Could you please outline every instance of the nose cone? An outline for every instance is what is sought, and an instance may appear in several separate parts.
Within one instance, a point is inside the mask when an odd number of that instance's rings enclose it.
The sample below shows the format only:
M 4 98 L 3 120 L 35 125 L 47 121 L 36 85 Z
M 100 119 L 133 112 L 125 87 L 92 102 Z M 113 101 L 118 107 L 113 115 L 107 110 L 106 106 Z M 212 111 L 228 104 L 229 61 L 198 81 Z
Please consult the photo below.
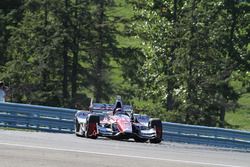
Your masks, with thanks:
M 129 116 L 128 118 L 124 117 L 122 118 L 121 118 L 117 120 L 118 128 L 120 131 L 120 132 L 125 133 L 132 133 L 132 125 L 130 121 Z

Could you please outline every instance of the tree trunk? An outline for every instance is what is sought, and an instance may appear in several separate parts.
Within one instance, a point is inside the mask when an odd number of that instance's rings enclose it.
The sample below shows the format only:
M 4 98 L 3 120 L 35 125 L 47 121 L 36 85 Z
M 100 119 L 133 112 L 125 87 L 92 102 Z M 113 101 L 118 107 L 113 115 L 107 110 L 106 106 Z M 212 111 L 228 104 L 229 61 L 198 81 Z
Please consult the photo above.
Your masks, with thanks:
M 174 100 L 173 96 L 174 86 L 174 82 L 172 77 L 169 80 L 168 78 L 167 89 L 167 110 L 169 111 L 173 110 L 174 106 Z M 175 41 L 171 47 L 170 52 L 170 56 L 171 60 L 170 60 L 168 69 L 167 70 L 167 74 L 168 76 L 173 76 L 173 70 L 172 72 L 173 63 L 175 59 L 175 54 L 174 52 L 176 48 L 176 43 Z M 174 29 L 176 28 L 177 16 L 177 4 L 178 0 L 174 0 L 174 8 L 173 15 Z
M 188 55 L 188 64 L 187 69 L 188 77 L 186 83 L 187 81 L 187 100 L 189 104 L 187 105 L 190 105 L 194 103 L 195 101 L 194 95 L 196 94 L 195 87 L 197 85 L 193 85 L 196 83 L 193 83 L 193 76 L 194 78 L 193 70 L 194 58 L 193 58 L 195 53 L 195 49 L 196 43 L 194 43 L 194 33 L 196 32 L 195 23 L 197 22 L 195 16 L 194 17 L 194 13 L 196 6 L 196 0 L 193 0 L 192 3 L 192 7 L 190 30 L 190 37 L 189 41 L 190 43 L 190 47 Z M 188 106 L 186 113 L 186 123 L 189 123 L 193 121 L 189 119 L 193 113 L 193 109 L 189 107 Z
M 46 28 L 47 28 L 48 22 L 48 7 L 47 0 L 43 3 L 45 3 L 44 6 L 44 46 L 48 45 L 47 44 L 47 40 L 48 36 Z M 46 89 L 48 80 L 49 72 L 46 67 L 47 67 L 47 62 L 48 64 L 47 58 L 44 58 L 43 62 L 45 65 L 45 67 L 42 72 L 43 82 L 43 88 Z
M 235 1 L 231 1 L 229 2 L 230 4 L 230 10 L 228 10 L 232 13 L 230 13 L 232 18 L 231 22 L 229 38 L 228 52 L 230 57 L 233 58 L 233 56 L 236 56 L 237 54 L 234 47 L 234 36 L 237 23 L 237 15 L 236 11 L 237 12 L 235 7 L 236 3 Z M 220 111 L 220 117 L 219 115 L 220 121 L 219 126 L 223 128 L 224 128 L 225 120 L 226 107 L 224 106 L 223 105 Z M 229 77 L 231 75 L 227 75 L 224 77 L 226 77 L 225 79 Z M 222 97 L 225 98 L 226 100 L 226 97 Z M 228 73 L 230 72 L 228 71 L 227 71 Z
M 105 55 L 103 47 L 103 28 L 102 28 L 104 16 L 104 1 L 102 0 L 100 2 L 99 12 L 100 11 L 98 24 L 99 24 L 98 32 L 99 38 L 99 48 L 97 48 L 97 55 L 96 68 L 95 66 L 96 71 L 96 75 L 95 90 L 95 96 L 96 102 L 100 102 L 103 97 L 103 91 L 102 87 L 103 81 L 103 70 L 104 66 L 103 62 L 103 58 Z
M 64 104 L 68 98 L 68 70 L 68 43 L 66 37 L 64 37 L 63 48 L 63 64 L 64 62 L 63 67 L 63 83 L 62 81 L 63 87 L 63 92 Z M 68 26 L 67 20 L 65 16 L 64 15 L 63 24 L 63 28 L 67 30 Z M 67 13 L 68 4 L 68 0 L 64 0 L 65 4 L 66 11 Z
M 79 26 L 78 25 L 78 21 L 77 21 L 75 26 L 74 27 L 74 33 L 73 46 L 74 44 L 73 51 L 73 56 L 72 73 L 72 81 L 71 79 L 72 87 L 71 91 L 72 99 L 72 104 L 75 104 L 76 102 L 77 86 L 77 81 L 78 65 L 78 56 L 79 52 L 78 35 L 79 35 L 78 30 Z M 75 16 L 76 21 L 78 17 L 78 11 L 76 10 L 78 10 L 76 7 Z M 78 0 L 75 0 L 75 4 L 77 7 L 78 3 Z
M 223 107 L 220 111 L 220 119 L 219 126 L 222 128 L 226 127 L 225 126 L 225 108 Z
M 0 65 L 4 65 L 6 62 L 6 56 L 7 46 L 9 35 L 7 32 L 7 28 L 6 30 L 7 24 L 7 19 L 4 19 L 3 23 L 4 22 L 3 26 L 4 25 L 3 29 L 0 30 L 2 32 L 0 32 L 1 34 L 0 35 L 3 36 L 3 40 L 4 39 L 2 43 L 2 48 L 0 48 Z M 4 17 L 6 17 L 8 13 L 9 12 L 5 9 L 2 9 Z

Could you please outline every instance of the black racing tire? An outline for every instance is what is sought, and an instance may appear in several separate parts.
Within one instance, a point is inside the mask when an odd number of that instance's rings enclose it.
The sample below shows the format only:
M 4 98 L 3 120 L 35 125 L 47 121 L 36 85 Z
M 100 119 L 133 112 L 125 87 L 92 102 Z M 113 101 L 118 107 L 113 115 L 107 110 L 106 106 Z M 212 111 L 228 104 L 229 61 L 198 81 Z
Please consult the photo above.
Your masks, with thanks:
M 155 128 L 156 130 L 156 137 L 152 139 L 150 139 L 150 143 L 160 143 L 162 140 L 162 123 L 160 119 L 156 118 L 152 118 L 151 120 L 150 118 L 149 125 L 147 125 L 151 128 Z
M 96 125 L 100 123 L 100 119 L 99 116 L 95 115 L 89 115 L 88 119 L 87 117 L 86 129 L 85 133 L 85 137 L 93 139 L 97 139 L 98 135 L 97 134 L 93 135 L 93 128 L 97 133 L 97 129 Z M 94 127 L 91 127 L 92 126 Z

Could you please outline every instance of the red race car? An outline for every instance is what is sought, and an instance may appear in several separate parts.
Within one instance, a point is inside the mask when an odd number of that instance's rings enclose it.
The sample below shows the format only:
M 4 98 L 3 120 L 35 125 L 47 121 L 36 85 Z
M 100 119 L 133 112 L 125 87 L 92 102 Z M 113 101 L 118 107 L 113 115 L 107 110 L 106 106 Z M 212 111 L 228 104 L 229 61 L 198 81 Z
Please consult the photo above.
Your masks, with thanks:
M 75 134 L 78 136 L 84 136 L 88 138 L 96 139 L 99 136 L 107 137 L 113 139 L 128 139 L 132 138 L 137 142 L 145 142 L 149 140 L 152 143 L 160 143 L 162 140 L 162 123 L 160 119 L 154 118 L 150 119 L 148 115 L 134 114 L 133 109 L 131 105 L 123 105 L 121 98 L 118 96 L 116 100 L 115 104 L 107 104 L 93 103 L 91 99 L 90 111 L 78 111 L 75 116 Z

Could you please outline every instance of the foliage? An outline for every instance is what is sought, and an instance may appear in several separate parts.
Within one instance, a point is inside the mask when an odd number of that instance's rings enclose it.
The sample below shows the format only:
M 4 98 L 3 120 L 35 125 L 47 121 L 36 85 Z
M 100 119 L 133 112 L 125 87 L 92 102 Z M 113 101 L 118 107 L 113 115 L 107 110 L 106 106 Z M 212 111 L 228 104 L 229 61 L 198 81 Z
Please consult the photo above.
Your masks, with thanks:
M 225 116 L 228 111 L 232 111 L 241 106 L 237 104 L 239 97 L 249 93 L 250 87 L 249 78 L 250 56 L 249 34 L 250 30 L 249 2 L 237 0 L 216 0 L 212 1 L 200 0 L 136 0 L 63 0 L 36 0 L 6 1 L 2 2 L 0 13 L 0 77 L 10 88 L 9 101 L 56 106 L 75 107 L 87 108 L 91 97 L 100 102 L 111 102 L 117 94 L 121 95 L 125 102 L 132 104 L 137 112 L 143 113 L 169 121 L 212 126 L 228 126 Z
M 210 2 L 200 0 L 186 1 L 158 1 L 153 0 L 147 1 L 134 2 L 138 12 L 134 27 L 134 31 L 145 41 L 145 46 L 144 51 L 146 58 L 142 71 L 145 84 L 145 97 L 160 100 L 166 107 L 169 112 L 177 112 L 182 121 L 186 123 L 213 126 L 218 124 L 223 127 L 224 123 L 225 112 L 234 109 L 239 96 L 230 85 L 230 77 L 235 70 L 248 70 L 244 64 L 250 64 L 245 58 L 247 54 L 246 49 L 247 43 L 243 44 L 246 36 L 237 36 L 237 29 L 239 25 L 246 25 L 243 23 L 234 21 L 240 16 L 246 17 L 246 13 L 242 12 L 240 8 L 241 3 L 237 2 L 235 3 L 220 1 L 221 0 Z M 244 47 L 237 47 L 237 49 L 231 49 L 242 43 Z M 244 53 L 242 57 L 238 58 L 240 53 Z M 240 29 L 248 28 L 244 26 Z

